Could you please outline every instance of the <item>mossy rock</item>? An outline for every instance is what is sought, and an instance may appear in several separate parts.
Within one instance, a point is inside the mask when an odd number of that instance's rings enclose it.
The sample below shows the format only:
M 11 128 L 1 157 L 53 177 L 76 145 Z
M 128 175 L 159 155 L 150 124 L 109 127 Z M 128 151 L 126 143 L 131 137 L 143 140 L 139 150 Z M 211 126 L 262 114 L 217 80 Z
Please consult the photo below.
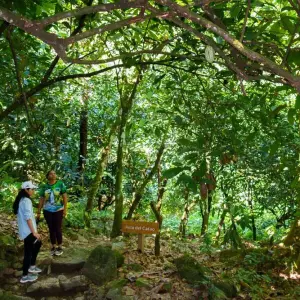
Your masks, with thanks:
M 220 290 L 223 291 L 226 296 L 231 299 L 237 296 L 238 292 L 237 293 L 237 289 L 234 284 L 229 282 L 223 281 L 214 281 L 213 283 L 215 287 L 216 287 Z
M 146 279 L 142 278 L 138 278 L 135 283 L 135 284 L 137 287 L 141 287 L 145 288 L 150 289 L 152 286 L 151 282 Z
M 78 240 L 78 234 L 75 232 L 71 230 L 65 230 L 66 234 L 70 240 L 74 241 L 77 240 Z
M 193 258 L 187 255 L 178 258 L 174 260 L 174 262 L 177 268 L 179 275 L 183 278 L 189 283 L 191 284 L 195 284 L 203 282 L 208 280 L 206 276 L 205 275 L 205 269 Z
M 122 254 L 118 251 L 117 250 L 113 250 L 113 252 L 116 258 L 117 264 L 117 268 L 121 267 L 124 263 L 125 259 L 123 255 L 124 254 Z
M 232 259 L 242 261 L 244 256 L 242 250 L 232 249 L 227 249 L 220 252 L 219 257 L 220 261 L 224 262 Z
M 14 238 L 10 235 L 0 235 L 0 250 L 1 248 L 0 258 L 2 259 L 6 258 L 6 254 L 7 252 L 11 252 L 15 253 L 17 252 L 16 239 Z
M 268 248 L 251 248 L 247 249 L 228 249 L 221 251 L 219 255 L 220 261 L 225 262 L 227 261 L 230 262 L 233 260 L 236 262 L 242 262 L 244 259 L 246 255 L 261 255 L 259 254 L 267 255 L 268 253 Z
M 7 261 L 3 260 L 0 259 L 0 273 L 5 269 L 8 267 L 9 267 L 9 265 Z
M 170 282 L 165 282 L 161 288 L 160 291 L 160 293 L 170 293 L 172 289 L 172 283 Z
M 10 293 L 12 292 L 4 292 L 4 293 L 0 295 L 0 300 L 19 300 L 22 298 L 19 296 L 15 296 L 12 294 Z
M 123 298 L 121 290 L 118 288 L 112 288 L 107 292 L 106 297 L 105 299 L 116 300 L 123 300 Z
M 139 264 L 135 263 L 131 263 L 133 264 L 126 264 L 126 268 L 131 271 L 138 272 L 144 271 L 143 270 L 143 266 Z
M 108 283 L 106 287 L 109 289 L 123 288 L 128 282 L 128 280 L 123 278 L 124 279 L 115 280 Z
M 115 253 L 108 247 L 101 246 L 97 246 L 90 254 L 84 266 L 83 270 L 83 274 L 87 276 L 94 283 L 98 285 L 102 285 L 107 282 L 115 278 L 117 274 L 117 261 Z

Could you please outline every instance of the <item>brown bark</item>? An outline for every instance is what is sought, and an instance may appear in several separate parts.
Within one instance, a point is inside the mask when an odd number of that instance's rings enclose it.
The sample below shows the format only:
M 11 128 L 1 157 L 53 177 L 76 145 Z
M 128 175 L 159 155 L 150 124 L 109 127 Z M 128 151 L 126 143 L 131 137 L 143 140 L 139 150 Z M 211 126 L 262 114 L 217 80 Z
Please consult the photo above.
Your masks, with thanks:
M 84 94 L 83 97 L 83 106 L 81 111 L 80 120 L 80 124 L 79 128 L 80 132 L 79 156 L 78 163 L 78 172 L 80 173 L 84 172 L 85 162 L 87 158 L 88 135 L 88 94 Z
M 184 199 L 185 197 L 185 202 L 184 211 L 182 215 L 181 220 L 179 227 L 179 231 L 182 237 L 185 238 L 186 236 L 186 228 L 188 221 L 189 216 L 191 209 L 195 206 L 196 202 L 195 200 L 190 203 L 189 202 L 189 191 L 190 190 L 186 189 Z
M 269 59 L 252 50 L 248 48 L 224 30 L 217 25 L 211 22 L 197 14 L 192 12 L 187 8 L 179 5 L 169 0 L 156 0 L 154 1 L 162 5 L 167 6 L 172 10 L 176 12 L 179 16 L 184 17 L 202 26 L 208 30 L 216 34 L 224 39 L 228 43 L 242 54 L 251 60 L 261 63 L 265 67 L 266 67 L 274 73 L 286 79 L 290 84 L 296 88 L 299 88 L 300 93 L 300 76 L 294 76 Z
M 155 215 L 156 219 L 159 224 L 159 231 L 162 227 L 163 217 L 161 214 L 162 201 L 164 193 L 165 193 L 167 183 L 167 179 L 166 178 L 162 179 L 161 174 L 161 169 L 159 166 L 157 170 L 158 182 L 158 187 L 159 187 L 158 191 L 158 195 L 156 204 L 153 202 L 150 203 L 151 208 Z M 159 232 L 155 238 L 155 255 L 158 256 L 160 255 L 160 231 Z
M 133 101 L 137 91 L 137 88 L 142 78 L 141 72 L 139 72 L 136 80 L 133 86 L 131 91 L 125 89 L 124 95 L 120 90 L 121 109 L 121 113 L 119 130 L 118 135 L 117 163 L 116 177 L 115 190 L 115 205 L 114 218 L 113 225 L 111 233 L 111 237 L 113 238 L 121 235 L 121 229 L 123 209 L 123 193 L 122 189 L 123 169 L 123 149 L 125 138 L 125 128 L 133 106 Z
M 222 213 L 218 226 L 218 228 L 215 239 L 216 241 L 216 245 L 220 244 L 219 243 L 219 239 L 221 234 L 221 230 L 222 230 L 226 215 L 228 211 L 225 207 Z
M 212 191 L 208 191 L 208 194 L 206 199 L 205 200 L 201 199 L 200 202 L 200 209 L 202 217 L 201 233 L 201 237 L 203 234 L 204 236 L 207 231 L 209 223 L 210 209 L 211 211 L 212 197 L 213 193 Z

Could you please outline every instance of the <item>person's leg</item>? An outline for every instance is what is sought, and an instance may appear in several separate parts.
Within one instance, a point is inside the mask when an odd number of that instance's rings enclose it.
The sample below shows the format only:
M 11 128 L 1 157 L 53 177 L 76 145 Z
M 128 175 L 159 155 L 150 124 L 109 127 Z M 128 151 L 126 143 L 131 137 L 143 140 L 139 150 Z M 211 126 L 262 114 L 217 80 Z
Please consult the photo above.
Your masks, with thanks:
M 43 243 L 39 240 L 35 241 L 37 242 L 34 242 L 33 246 L 33 250 L 31 258 L 31 266 L 34 266 L 36 263 L 36 259 L 42 244 Z
M 43 212 L 49 229 L 50 239 L 50 241 L 52 245 L 52 250 L 54 251 L 56 244 L 56 234 L 55 223 L 54 216 L 55 218 L 55 213 L 44 210 Z
M 35 237 L 31 234 L 29 234 L 24 240 L 24 251 L 23 270 L 23 276 L 22 276 L 20 281 L 21 283 L 32 282 L 37 280 L 38 276 L 34 274 L 28 274 L 28 272 L 30 265 L 32 255 L 33 251 L 33 242 L 35 241 Z
M 35 265 L 36 263 L 36 259 L 42 244 L 43 243 L 39 240 L 35 239 L 34 243 L 33 244 L 33 251 L 32 253 L 30 267 L 28 271 L 30 273 L 35 273 L 35 274 L 43 272 L 41 271 L 43 270 L 39 268 Z
M 23 276 L 29 275 L 28 274 L 28 270 L 30 266 L 31 259 L 33 250 L 33 245 L 34 237 L 31 232 L 24 240 L 24 251 L 23 268 Z
M 55 253 L 56 255 L 60 255 L 63 253 L 62 248 L 62 226 L 63 214 L 63 210 L 54 213 L 54 216 L 55 214 L 54 221 L 56 231 L 56 235 L 58 246 L 58 247 Z

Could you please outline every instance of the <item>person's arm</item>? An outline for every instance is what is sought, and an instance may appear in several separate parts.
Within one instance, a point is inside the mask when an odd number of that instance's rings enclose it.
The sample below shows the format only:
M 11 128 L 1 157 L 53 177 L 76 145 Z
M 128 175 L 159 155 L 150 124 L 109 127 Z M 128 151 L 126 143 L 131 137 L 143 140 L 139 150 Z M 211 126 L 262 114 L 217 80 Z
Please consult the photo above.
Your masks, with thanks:
M 64 217 L 66 217 L 67 213 L 67 206 L 68 200 L 67 193 L 63 193 L 62 195 L 64 207 L 63 214 Z
M 35 230 L 33 226 L 32 220 L 30 219 L 29 219 L 25 221 L 27 222 L 27 223 L 30 229 L 30 230 L 34 237 L 38 238 L 36 239 L 41 239 L 40 233 L 39 235 Z
M 44 197 L 40 197 L 38 208 L 37 215 L 37 219 L 39 219 L 41 214 L 41 211 L 44 205 L 45 198 Z
M 32 212 L 32 204 L 30 199 L 26 198 L 22 204 L 22 212 L 30 230 L 30 231 L 33 235 L 35 237 L 38 239 L 40 239 L 40 235 L 37 232 L 33 225 L 32 218 L 33 217 Z

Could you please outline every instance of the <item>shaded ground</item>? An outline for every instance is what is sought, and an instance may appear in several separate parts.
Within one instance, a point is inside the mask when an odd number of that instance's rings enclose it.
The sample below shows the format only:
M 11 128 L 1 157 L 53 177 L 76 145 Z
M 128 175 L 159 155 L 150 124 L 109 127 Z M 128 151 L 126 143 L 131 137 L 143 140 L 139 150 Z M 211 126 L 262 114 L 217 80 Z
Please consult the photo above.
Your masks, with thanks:
M 216 251 L 206 246 L 198 239 L 181 240 L 174 235 L 163 234 L 161 244 L 161 257 L 154 256 L 154 236 L 147 236 L 146 241 L 145 254 L 137 251 L 137 236 L 133 235 L 112 241 L 104 235 L 94 230 L 87 231 L 83 230 L 65 229 L 64 233 L 65 239 L 65 253 L 60 257 L 51 258 L 49 254 L 50 245 L 48 241 L 46 224 L 39 224 L 39 230 L 43 235 L 43 246 L 38 258 L 40 266 L 45 270 L 38 280 L 45 283 L 45 290 L 39 290 L 38 294 L 31 294 L 27 292 L 33 289 L 31 284 L 20 284 L 22 253 L 22 242 L 16 239 L 16 224 L 13 218 L 2 214 L 0 218 L 0 287 L 0 299 L 7 299 L 7 291 L 24 299 L 30 295 L 36 299 L 116 299 L 228 299 L 300 299 L 299 277 L 296 272 L 291 273 L 287 264 L 288 259 L 283 255 L 279 261 L 277 255 L 284 252 L 278 249 L 251 249 L 249 244 L 247 251 Z M 78 277 L 81 273 L 81 269 L 89 254 L 97 245 L 106 245 L 118 250 L 124 254 L 124 264 L 118 268 L 118 276 L 116 280 L 101 287 L 96 286 L 89 281 L 85 282 L 84 277 Z M 190 279 L 181 278 L 173 260 L 180 257 L 186 253 L 205 269 L 205 281 L 189 283 Z M 236 295 L 232 297 L 225 296 L 213 283 L 219 282 L 228 284 L 236 290 Z M 61 282 L 66 282 L 68 287 L 58 291 L 58 295 L 52 296 L 46 294 L 55 290 Z

